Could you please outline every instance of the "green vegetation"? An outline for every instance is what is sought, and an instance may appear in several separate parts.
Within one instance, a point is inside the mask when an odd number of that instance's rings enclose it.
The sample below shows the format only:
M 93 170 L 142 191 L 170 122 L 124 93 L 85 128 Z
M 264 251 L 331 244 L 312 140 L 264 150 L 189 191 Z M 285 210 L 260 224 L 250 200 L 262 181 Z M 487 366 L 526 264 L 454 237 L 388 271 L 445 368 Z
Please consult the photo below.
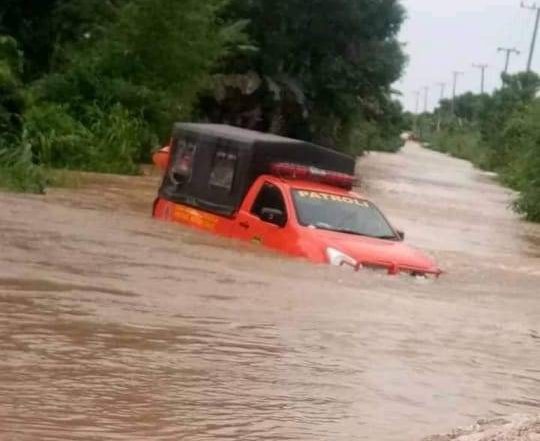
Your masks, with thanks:
M 0 6 L 0 185 L 22 190 L 42 191 L 47 183 L 47 170 L 55 168 L 117 173 L 136 173 L 140 162 L 149 161 L 151 150 L 167 139 L 172 123 L 179 120 L 196 120 L 226 123 L 313 141 L 357 155 L 367 149 L 396 150 L 399 145 L 398 136 L 406 126 L 401 106 L 392 96 L 390 85 L 399 78 L 406 59 L 396 38 L 405 14 L 398 0 L 375 2 L 366 0 L 324 0 L 307 5 L 303 0 L 55 0 L 4 0 Z
M 13 191 L 25 191 L 37 193 L 43 193 L 48 182 L 44 169 L 40 166 L 34 164 L 32 160 L 32 153 L 28 145 L 14 149 L 5 147 L 0 145 L 0 186 Z
M 455 117 L 451 117 L 451 102 L 443 101 L 433 114 L 423 115 L 420 121 L 424 136 L 434 148 L 471 161 L 480 168 L 496 171 L 503 182 L 520 192 L 520 196 L 515 205 L 517 210 L 533 221 L 540 221 L 540 98 L 536 96 L 540 90 L 540 77 L 533 73 L 522 73 L 503 77 L 503 87 L 490 95 L 475 95 L 470 93 L 457 97 L 455 103 Z
M 223 121 L 309 140 L 353 153 L 360 153 L 363 149 L 380 147 L 385 141 L 400 134 L 401 105 L 392 99 L 390 85 L 400 77 L 406 59 L 396 37 L 404 17 L 404 11 L 397 0 L 378 2 L 366 0 L 326 0 L 307 3 L 303 0 L 234 0 L 226 11 L 226 17 L 231 20 L 248 20 L 245 31 L 251 46 L 230 54 L 224 61 L 218 83 L 224 92 L 203 98 L 201 105 L 202 112 L 214 120 Z M 370 135 L 357 135 L 364 129 L 369 129 Z
M 10 37 L 0 36 L 0 186 L 15 190 L 42 192 L 46 183 L 45 176 L 42 168 L 33 163 L 31 150 L 28 144 L 23 143 L 24 134 L 22 117 L 26 102 L 21 76 L 22 72 L 22 56 L 14 39 Z

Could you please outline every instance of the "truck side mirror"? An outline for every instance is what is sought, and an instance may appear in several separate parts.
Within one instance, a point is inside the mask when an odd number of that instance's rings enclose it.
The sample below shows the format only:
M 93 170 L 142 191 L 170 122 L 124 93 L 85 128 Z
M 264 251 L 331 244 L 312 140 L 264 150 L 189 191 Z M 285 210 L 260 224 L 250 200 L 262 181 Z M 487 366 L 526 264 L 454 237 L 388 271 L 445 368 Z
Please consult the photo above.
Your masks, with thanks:
M 268 223 L 273 224 L 281 228 L 285 226 L 286 222 L 286 218 L 284 213 L 282 210 L 270 208 L 262 208 L 259 216 L 261 220 Z
M 401 230 L 397 230 L 396 232 L 397 232 L 398 237 L 400 241 L 404 241 L 405 237 L 405 233 Z

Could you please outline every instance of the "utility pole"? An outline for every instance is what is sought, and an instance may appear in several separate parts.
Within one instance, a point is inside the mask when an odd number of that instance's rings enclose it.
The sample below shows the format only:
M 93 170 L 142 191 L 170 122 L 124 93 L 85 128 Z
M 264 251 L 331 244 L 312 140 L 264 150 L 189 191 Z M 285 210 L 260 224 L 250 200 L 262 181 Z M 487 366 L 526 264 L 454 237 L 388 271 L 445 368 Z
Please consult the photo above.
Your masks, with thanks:
M 420 91 L 414 91 L 413 94 L 416 97 L 415 102 L 415 114 L 418 114 L 419 110 L 419 105 Z
M 453 74 L 453 84 L 452 103 L 452 113 L 454 116 L 455 112 L 455 102 L 457 87 L 457 81 L 459 76 L 464 74 L 464 72 L 458 71 L 454 71 Z
M 444 98 L 446 83 L 442 82 L 435 84 L 440 87 L 440 93 L 439 108 L 437 114 L 437 131 L 439 132 L 441 128 L 442 118 L 443 109 L 442 108 L 442 102 Z
M 424 112 L 426 113 L 428 112 L 428 108 L 429 90 L 429 86 L 425 86 L 424 89 Z
M 416 136 L 418 133 L 418 117 L 419 105 L 420 91 L 415 91 L 414 90 L 413 95 L 415 95 L 415 104 L 414 123 L 413 131 Z
M 536 16 L 535 25 L 532 38 L 527 66 L 527 72 L 531 72 L 532 64 L 535 48 L 540 20 L 540 7 L 535 3 L 532 5 L 528 5 L 522 0 L 521 5 L 522 8 L 531 10 L 536 12 Z
M 441 102 L 444 98 L 445 91 L 446 85 L 447 84 L 443 82 L 439 82 L 439 83 L 435 84 L 440 87 L 440 100 Z
M 486 64 L 473 64 L 473 67 L 477 68 L 481 70 L 481 94 L 484 94 L 485 92 L 485 71 L 489 66 Z
M 520 51 L 519 51 L 515 48 L 511 48 L 499 47 L 497 51 L 500 52 L 505 52 L 506 56 L 504 73 L 506 74 L 508 72 L 510 59 L 511 54 L 514 53 L 517 55 L 520 55 Z

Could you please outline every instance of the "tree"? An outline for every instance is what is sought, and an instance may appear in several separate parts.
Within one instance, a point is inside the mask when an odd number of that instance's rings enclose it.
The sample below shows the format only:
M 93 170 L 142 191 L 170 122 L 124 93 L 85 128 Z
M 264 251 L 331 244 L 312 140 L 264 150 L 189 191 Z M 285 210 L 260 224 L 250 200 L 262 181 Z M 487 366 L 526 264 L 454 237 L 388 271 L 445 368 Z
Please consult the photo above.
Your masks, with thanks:
M 36 105 L 43 107 L 43 112 L 31 112 L 30 116 L 37 119 L 35 126 L 41 127 L 40 121 L 49 119 L 51 104 L 57 105 L 65 117 L 52 119 L 60 124 L 59 130 L 47 133 L 66 133 L 66 124 L 73 124 L 74 132 L 80 133 L 79 123 L 88 128 L 97 127 L 96 114 L 104 117 L 104 123 L 114 120 L 106 117 L 106 112 L 114 110 L 125 120 L 125 110 L 134 121 L 126 126 L 136 128 L 137 134 L 141 133 L 141 123 L 146 129 L 146 136 L 139 136 L 134 161 L 148 160 L 152 148 L 169 136 L 172 123 L 177 120 L 190 118 L 199 92 L 209 84 L 211 70 L 220 58 L 242 37 L 241 28 L 237 23 L 229 24 L 218 17 L 224 4 L 221 0 L 131 0 L 112 13 L 110 25 L 100 29 L 88 22 L 85 29 L 93 35 L 88 38 L 70 38 L 70 43 L 62 45 L 62 56 L 57 58 L 53 72 L 33 84 L 33 94 Z M 46 158 L 62 158 L 62 167 L 68 163 L 65 155 L 47 154 Z M 58 6 L 57 14 L 67 14 L 66 10 Z M 75 165 L 80 168 L 81 154 Z M 36 146 L 35 151 L 44 151 L 40 146 Z
M 25 57 L 25 79 L 35 78 L 48 71 L 50 58 L 53 48 L 54 37 L 52 19 L 52 12 L 58 0 L 3 0 L 0 5 L 0 33 L 6 34 L 14 38 L 18 43 Z
M 0 33 L 8 34 L 17 40 L 25 57 L 25 80 L 34 80 L 51 71 L 57 58 L 63 54 L 64 46 L 69 46 L 80 41 L 99 38 L 110 23 L 116 19 L 120 6 L 130 0 L 4 0 L 0 5 Z
M 239 107 L 243 113 L 252 115 L 253 120 L 238 121 L 243 125 L 320 142 L 336 147 L 347 138 L 355 123 L 366 120 L 376 122 L 384 118 L 391 92 L 390 85 L 399 78 L 405 61 L 401 45 L 397 42 L 397 34 L 404 17 L 404 10 L 396 0 L 318 0 L 307 3 L 302 0 L 234 0 L 226 15 L 235 19 L 249 19 L 248 33 L 256 49 L 233 55 L 224 66 L 223 71 L 228 74 L 239 75 L 255 72 L 260 77 L 260 87 L 247 95 L 240 89 L 230 90 L 226 100 L 206 104 L 206 112 L 232 121 Z M 247 101 L 248 106 L 237 105 L 240 100 Z
M 12 135 L 16 133 L 20 130 L 22 121 L 22 114 L 24 109 L 25 103 L 22 84 L 20 78 L 22 74 L 22 55 L 19 50 L 16 42 L 13 38 L 5 36 L 0 36 L 0 136 Z

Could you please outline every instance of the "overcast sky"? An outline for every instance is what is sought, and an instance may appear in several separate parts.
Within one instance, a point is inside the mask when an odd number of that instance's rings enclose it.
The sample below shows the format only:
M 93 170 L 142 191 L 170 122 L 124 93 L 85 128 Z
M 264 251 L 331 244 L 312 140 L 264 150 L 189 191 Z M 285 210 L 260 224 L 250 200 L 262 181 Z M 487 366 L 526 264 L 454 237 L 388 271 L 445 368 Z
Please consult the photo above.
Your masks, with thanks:
M 408 18 L 402 29 L 400 40 L 406 44 L 405 49 L 410 58 L 405 74 L 395 86 L 403 94 L 402 99 L 407 109 L 415 111 L 415 99 L 413 92 L 422 89 L 419 109 L 423 111 L 423 86 L 430 86 L 429 106 L 430 110 L 436 105 L 440 95 L 440 89 L 435 83 L 446 82 L 446 97 L 451 96 L 452 71 L 457 70 L 466 72 L 458 81 L 458 93 L 469 91 L 480 92 L 480 70 L 472 67 L 473 63 L 486 63 L 490 66 L 486 73 L 486 86 L 489 91 L 500 86 L 500 73 L 504 66 L 504 55 L 496 52 L 499 46 L 515 47 L 521 51 L 521 56 L 511 56 L 510 72 L 525 70 L 535 17 L 534 12 L 520 8 L 520 0 L 401 0 L 407 11 Z M 540 72 L 540 36 L 532 69 Z

